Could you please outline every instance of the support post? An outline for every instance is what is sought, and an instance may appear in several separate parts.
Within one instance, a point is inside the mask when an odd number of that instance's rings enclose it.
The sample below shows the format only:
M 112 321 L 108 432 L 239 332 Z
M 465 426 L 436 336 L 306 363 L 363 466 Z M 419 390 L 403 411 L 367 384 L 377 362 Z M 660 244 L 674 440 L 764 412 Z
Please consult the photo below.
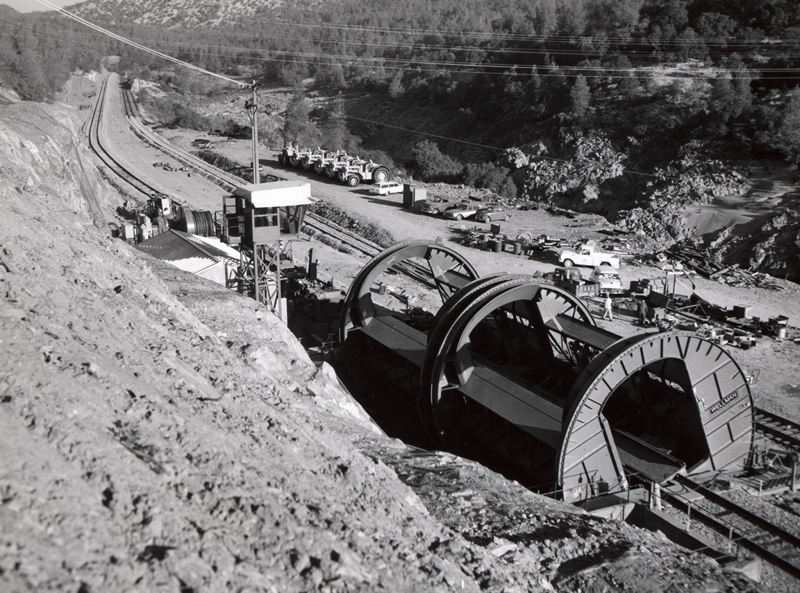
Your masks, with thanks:
M 662 510 L 661 496 L 660 485 L 656 482 L 651 482 L 650 501 L 650 508 L 656 510 Z
M 691 511 L 692 505 L 691 501 L 688 501 L 687 506 L 687 525 L 686 529 L 687 533 L 691 532 Z
M 253 178 L 254 185 L 260 183 L 258 148 L 258 137 L 257 114 L 258 110 L 257 97 L 257 83 L 253 80 L 252 87 L 252 101 L 246 101 L 245 106 L 251 119 L 252 135 L 252 156 Z

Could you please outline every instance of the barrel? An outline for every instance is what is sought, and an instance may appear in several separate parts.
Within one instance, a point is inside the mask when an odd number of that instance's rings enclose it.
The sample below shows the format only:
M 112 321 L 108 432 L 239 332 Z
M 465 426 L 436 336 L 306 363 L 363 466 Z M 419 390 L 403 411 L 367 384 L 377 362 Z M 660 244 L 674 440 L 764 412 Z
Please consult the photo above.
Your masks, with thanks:
M 493 240 L 491 245 L 492 251 L 498 253 L 502 251 L 503 246 L 503 242 L 499 240 Z
M 520 243 L 518 242 L 514 242 L 513 245 L 513 254 L 518 256 L 521 252 L 522 248 Z

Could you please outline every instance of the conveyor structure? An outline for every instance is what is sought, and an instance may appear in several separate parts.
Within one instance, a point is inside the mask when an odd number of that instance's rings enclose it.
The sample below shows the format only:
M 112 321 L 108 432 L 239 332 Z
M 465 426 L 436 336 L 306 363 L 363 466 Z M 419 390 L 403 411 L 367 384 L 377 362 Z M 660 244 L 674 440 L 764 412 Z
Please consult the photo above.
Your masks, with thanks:
M 352 374 L 366 375 L 415 404 L 426 429 L 442 447 L 467 456 L 489 452 L 511 464 L 527 484 L 545 492 L 558 492 L 568 503 L 626 490 L 632 481 L 665 483 L 677 475 L 745 470 L 751 453 L 754 431 L 753 400 L 745 375 L 729 353 L 716 344 L 688 332 L 670 331 L 621 337 L 599 327 L 586 305 L 568 292 L 531 276 L 498 274 L 480 278 L 471 264 L 455 251 L 438 243 L 406 242 L 384 251 L 367 264 L 354 280 L 345 299 L 339 325 L 344 360 Z M 412 323 L 406 316 L 376 305 L 371 297 L 374 285 L 382 274 L 409 259 L 427 264 L 443 302 L 435 316 L 423 325 Z

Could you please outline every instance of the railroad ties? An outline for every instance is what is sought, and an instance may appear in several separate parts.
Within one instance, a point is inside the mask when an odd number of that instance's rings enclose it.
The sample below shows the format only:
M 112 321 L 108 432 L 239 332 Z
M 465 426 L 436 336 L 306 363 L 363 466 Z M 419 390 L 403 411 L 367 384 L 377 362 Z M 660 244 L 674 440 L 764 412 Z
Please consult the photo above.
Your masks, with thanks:
M 676 476 L 745 469 L 753 444 L 753 400 L 741 369 L 725 350 L 688 332 L 643 333 L 625 339 L 599 327 L 583 302 L 567 292 L 529 276 L 499 274 L 480 279 L 472 266 L 455 251 L 436 243 L 406 242 L 380 253 L 356 276 L 345 299 L 339 327 L 344 361 L 351 375 L 369 376 L 414 405 L 432 438 L 443 447 L 471 457 L 489 454 L 514 467 L 527 485 L 538 485 L 541 491 L 557 491 L 568 503 L 627 490 L 632 481 L 665 483 Z M 443 303 L 437 314 L 423 323 L 375 304 L 371 292 L 382 272 L 411 260 L 426 269 Z
M 755 417 L 757 431 L 780 444 L 794 450 L 800 451 L 800 424 L 794 423 L 775 414 L 757 407 Z
M 693 492 L 700 497 L 689 500 L 685 494 L 678 494 L 669 489 L 662 490 L 664 497 L 687 514 L 689 521 L 699 521 L 740 547 L 750 551 L 764 560 L 796 578 L 800 579 L 800 537 L 775 524 L 757 513 L 749 510 L 685 476 L 677 477 L 676 483 L 688 492 Z M 691 530 L 691 524 L 686 529 Z

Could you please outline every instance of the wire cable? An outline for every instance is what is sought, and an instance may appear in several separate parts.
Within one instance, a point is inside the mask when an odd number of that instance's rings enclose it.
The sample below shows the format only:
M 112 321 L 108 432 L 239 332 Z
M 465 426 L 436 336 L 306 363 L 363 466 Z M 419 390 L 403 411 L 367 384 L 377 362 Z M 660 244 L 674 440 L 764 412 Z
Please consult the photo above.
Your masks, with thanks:
M 77 22 L 142 51 L 150 53 L 168 61 L 198 72 L 225 80 L 238 86 L 246 86 L 242 82 L 217 73 L 212 72 L 142 45 L 103 28 L 57 6 L 47 0 L 35 0 L 38 2 Z

